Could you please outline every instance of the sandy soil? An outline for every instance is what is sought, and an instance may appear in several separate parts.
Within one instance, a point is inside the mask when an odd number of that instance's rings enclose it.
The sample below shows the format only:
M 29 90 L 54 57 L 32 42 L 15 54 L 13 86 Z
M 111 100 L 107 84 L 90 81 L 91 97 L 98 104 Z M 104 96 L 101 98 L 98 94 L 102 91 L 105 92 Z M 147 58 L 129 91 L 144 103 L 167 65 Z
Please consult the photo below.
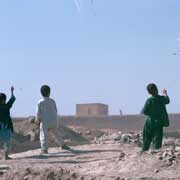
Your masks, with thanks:
M 60 148 L 54 140 L 54 134 L 50 135 L 50 147 L 48 155 L 40 155 L 38 132 L 36 132 L 35 125 L 27 121 L 20 121 L 15 124 L 15 132 L 13 140 L 13 153 L 11 156 L 14 160 L 8 161 L 0 160 L 0 180 L 79 180 L 148 180 L 157 179 L 164 180 L 173 179 L 180 180 L 180 135 L 176 132 L 172 132 L 164 135 L 168 138 L 162 150 L 158 151 L 151 151 L 147 153 L 141 154 L 139 145 L 142 143 L 142 139 L 141 132 L 120 132 L 116 130 L 108 129 L 90 129 L 83 127 L 59 127 L 60 136 L 72 146 L 73 151 L 65 151 Z M 2 155 L 1 144 L 0 146 L 0 157 Z M 174 143 L 177 149 L 173 151 Z M 55 138 L 58 139 L 59 135 Z
M 50 149 L 48 155 L 40 155 L 40 150 L 27 151 L 27 152 L 12 155 L 13 159 L 12 161 L 1 161 L 1 167 L 3 166 L 9 168 L 8 173 L 1 177 L 1 179 L 27 179 L 25 180 L 34 179 L 42 179 L 40 180 L 49 179 L 86 179 L 107 180 L 130 179 L 134 180 L 139 179 L 145 180 L 146 179 L 180 179 L 180 167 L 178 162 L 170 166 L 166 164 L 166 165 L 160 160 L 157 158 L 159 157 L 156 153 L 152 153 L 140 154 L 140 149 L 134 145 L 121 144 L 93 144 L 89 145 L 85 145 L 73 147 L 74 150 L 72 152 L 64 151 L 58 148 L 54 148 Z

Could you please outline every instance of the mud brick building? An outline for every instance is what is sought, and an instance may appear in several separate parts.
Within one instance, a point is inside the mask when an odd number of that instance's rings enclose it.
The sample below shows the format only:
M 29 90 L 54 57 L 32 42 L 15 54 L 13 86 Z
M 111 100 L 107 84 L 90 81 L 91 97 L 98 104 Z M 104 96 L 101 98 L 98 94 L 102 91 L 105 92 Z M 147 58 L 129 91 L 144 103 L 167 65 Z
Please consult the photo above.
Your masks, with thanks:
M 76 116 L 108 116 L 109 109 L 108 105 L 103 104 L 99 103 L 92 103 L 90 104 L 77 104 L 76 107 Z

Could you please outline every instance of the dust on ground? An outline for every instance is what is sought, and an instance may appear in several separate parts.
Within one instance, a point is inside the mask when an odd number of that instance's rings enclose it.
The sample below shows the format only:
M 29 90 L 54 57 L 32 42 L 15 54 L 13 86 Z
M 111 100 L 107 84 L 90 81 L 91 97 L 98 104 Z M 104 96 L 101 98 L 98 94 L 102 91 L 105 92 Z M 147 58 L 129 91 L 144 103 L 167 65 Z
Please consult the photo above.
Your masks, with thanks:
M 51 147 L 48 155 L 40 155 L 38 132 L 32 122 L 26 120 L 26 122 L 15 124 L 16 133 L 13 140 L 14 146 L 13 154 L 11 156 L 14 160 L 8 161 L 0 160 L 0 179 L 5 180 L 30 180 L 34 179 L 39 180 L 75 180 L 73 179 L 82 180 L 141 180 L 164 179 L 166 180 L 171 179 L 180 179 L 180 139 L 177 133 L 173 132 L 165 135 L 164 145 L 162 149 L 158 151 L 151 151 L 144 153 L 140 153 L 142 142 L 142 132 L 120 132 L 108 129 L 105 130 L 89 129 L 82 127 L 60 127 L 61 134 L 64 140 L 72 146 L 72 151 L 67 151 L 63 150 L 50 138 L 50 143 Z
M 54 180 L 58 179 L 88 179 L 104 180 L 133 179 L 131 180 L 140 179 L 180 179 L 180 165 L 179 167 L 180 156 L 179 158 L 180 153 L 177 152 L 171 155 L 170 156 L 171 151 L 169 150 L 154 151 L 143 154 L 140 154 L 140 148 L 132 144 L 92 144 L 90 145 L 84 145 L 73 147 L 73 151 L 69 152 L 67 151 L 63 151 L 59 148 L 51 148 L 48 155 L 40 155 L 40 150 L 34 150 L 16 154 L 12 154 L 13 160 L 11 161 L 1 161 L 1 166 L 8 167 L 10 169 L 0 178 L 16 180 L 17 179 L 24 179 L 28 180 L 33 179 L 41 180 L 50 179 Z M 169 160 L 168 158 L 172 158 L 171 164 L 168 164 Z M 168 161 L 164 161 L 163 158 L 167 160 Z

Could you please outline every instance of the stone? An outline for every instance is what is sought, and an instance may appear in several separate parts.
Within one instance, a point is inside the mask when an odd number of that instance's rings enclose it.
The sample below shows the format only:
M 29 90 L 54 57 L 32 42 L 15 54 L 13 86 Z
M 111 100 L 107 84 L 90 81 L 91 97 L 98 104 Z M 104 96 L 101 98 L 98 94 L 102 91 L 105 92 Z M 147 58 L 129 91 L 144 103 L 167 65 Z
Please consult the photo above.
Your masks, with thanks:
M 91 135 L 91 131 L 89 130 L 88 130 L 84 133 L 87 135 Z
M 167 157 L 168 155 L 167 151 L 166 153 L 165 151 L 162 156 L 163 158 L 163 159 Z
M 77 177 L 76 173 L 73 173 L 72 176 L 72 178 L 76 179 Z
M 171 138 L 172 139 L 165 139 L 163 142 L 163 146 L 170 147 L 173 149 L 175 149 L 175 139 Z
M 176 146 L 178 147 L 175 147 L 175 151 L 180 151 L 180 146 Z
M 119 156 L 118 160 L 122 160 L 126 155 L 125 153 L 121 152 Z
M 118 177 L 114 180 L 124 180 L 126 179 Z
M 156 168 L 155 173 L 159 173 L 159 171 L 161 170 L 157 169 Z
M 168 157 L 166 160 L 169 162 L 173 162 L 174 158 L 172 157 Z
M 28 180 L 29 179 L 28 176 L 26 176 L 22 179 L 24 180 Z
M 30 136 L 30 141 L 33 142 L 40 140 L 39 139 L 39 130 L 37 129 L 35 130 L 33 130 L 28 133 L 27 132 L 27 136 Z
M 121 138 L 121 142 L 126 143 L 130 142 L 129 141 L 129 138 L 127 134 L 123 134 Z
M 113 139 L 116 141 L 120 141 L 121 139 L 121 135 L 119 135 Z
M 167 162 L 166 166 L 167 165 L 168 166 L 172 166 L 173 164 L 171 161 Z
M 9 170 L 11 168 L 9 166 L 5 165 L 0 165 L 0 170 Z

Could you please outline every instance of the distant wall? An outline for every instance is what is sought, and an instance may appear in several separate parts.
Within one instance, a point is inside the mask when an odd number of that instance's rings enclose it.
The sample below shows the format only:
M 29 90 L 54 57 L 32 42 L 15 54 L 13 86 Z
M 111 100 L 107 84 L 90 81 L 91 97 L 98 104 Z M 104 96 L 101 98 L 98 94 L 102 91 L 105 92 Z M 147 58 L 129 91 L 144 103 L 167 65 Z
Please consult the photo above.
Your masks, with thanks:
M 67 116 L 61 116 L 60 119 L 61 124 L 65 126 L 77 126 L 94 129 L 113 129 L 123 131 L 131 131 L 142 130 L 145 121 L 145 117 L 141 115 L 129 115 L 125 116 L 107 116 L 91 117 L 87 117 Z M 165 128 L 166 131 L 180 131 L 180 114 L 171 114 L 169 115 L 170 119 L 170 126 L 169 128 Z M 22 121 L 29 119 L 27 118 L 14 118 L 15 120 Z
M 83 117 L 69 116 L 65 116 L 61 117 L 61 123 L 66 126 L 80 126 L 95 129 L 117 129 L 121 131 L 131 131 L 142 130 L 145 121 L 145 117 L 141 115 L 129 115 L 125 116 L 111 116 L 91 117 Z M 171 114 L 169 115 L 170 119 L 170 127 L 168 128 L 164 128 L 168 131 L 180 131 L 180 114 Z

